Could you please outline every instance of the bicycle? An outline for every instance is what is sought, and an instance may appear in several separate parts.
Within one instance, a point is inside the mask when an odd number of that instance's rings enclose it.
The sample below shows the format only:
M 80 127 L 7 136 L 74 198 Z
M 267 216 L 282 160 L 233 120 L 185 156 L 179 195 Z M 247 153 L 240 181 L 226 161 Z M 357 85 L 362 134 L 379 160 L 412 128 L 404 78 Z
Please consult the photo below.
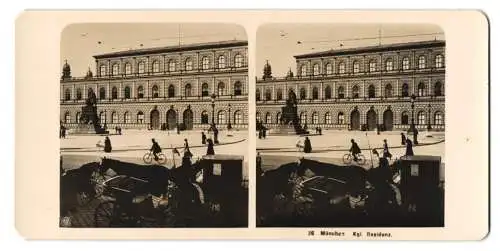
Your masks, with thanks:
M 348 164 L 354 161 L 354 155 L 353 157 L 352 153 L 348 153 L 343 156 L 343 160 L 344 164 Z M 360 153 L 358 154 L 357 155 L 357 160 L 355 162 L 360 165 L 364 165 L 366 162 L 366 158 Z
M 144 162 L 148 164 L 149 164 L 154 160 L 154 156 L 152 152 L 153 151 L 147 151 L 143 157 Z M 158 159 L 154 161 L 158 162 L 159 164 L 163 164 L 166 163 L 166 158 L 164 154 L 160 152 L 156 154 L 158 158 Z

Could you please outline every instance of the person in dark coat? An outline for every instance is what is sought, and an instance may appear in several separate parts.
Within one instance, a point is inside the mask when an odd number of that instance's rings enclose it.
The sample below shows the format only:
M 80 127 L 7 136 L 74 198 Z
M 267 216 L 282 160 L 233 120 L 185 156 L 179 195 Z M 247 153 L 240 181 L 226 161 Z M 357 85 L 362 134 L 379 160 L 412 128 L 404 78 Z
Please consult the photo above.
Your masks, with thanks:
M 413 143 L 416 145 L 418 145 L 418 131 L 416 127 L 413 132 Z
M 215 155 L 214 148 L 214 144 L 212 140 L 213 139 L 207 139 L 208 145 L 207 150 L 207 154 L 205 155 Z
M 219 144 L 218 138 L 218 134 L 219 132 L 217 128 L 216 128 L 214 124 L 213 134 L 214 132 L 214 137 L 213 144 Z
M 401 145 L 406 145 L 406 138 L 404 134 L 405 133 L 401 133 Z
M 258 151 L 256 158 L 256 173 L 257 177 L 258 177 L 262 176 L 263 172 L 262 167 L 262 158 L 259 152 Z
M 263 131 L 261 127 L 258 131 L 258 138 L 261 139 L 262 139 L 263 133 Z
M 207 138 L 204 132 L 202 132 L 202 144 L 205 145 L 207 140 Z
M 358 159 L 358 154 L 362 153 L 361 152 L 361 150 L 357 143 L 353 140 L 355 139 L 351 139 L 351 146 L 350 150 L 349 150 L 352 155 L 353 155 L 354 159 L 354 161 L 357 161 Z
M 311 143 L 308 137 L 306 137 L 304 143 L 304 152 L 306 153 L 310 153 L 312 152 L 312 148 Z
M 391 159 L 392 158 L 392 154 L 389 151 L 387 140 L 387 139 L 382 140 L 384 141 L 383 148 L 383 158 L 387 158 Z
M 159 146 L 158 141 L 157 143 L 153 137 L 152 142 L 152 148 L 151 146 L 150 150 L 152 153 L 154 157 L 155 161 L 158 161 L 159 157 L 158 158 L 158 153 L 161 153 L 162 151 L 161 147 Z
M 192 157 L 192 153 L 190 152 L 189 143 L 188 145 L 188 141 L 185 137 L 184 142 L 184 156 L 191 158 Z
M 262 135 L 264 139 L 266 138 L 266 134 L 267 128 L 265 127 L 262 128 L 263 133 L 262 134 L 264 135 Z
M 408 156 L 413 156 L 414 154 L 412 145 L 413 145 L 411 140 L 408 137 L 406 140 L 406 151 L 405 155 Z
M 105 137 L 104 146 L 104 152 L 109 153 L 112 151 L 111 141 L 110 140 L 108 136 Z
M 62 126 L 62 138 L 65 138 L 66 136 L 66 127 Z

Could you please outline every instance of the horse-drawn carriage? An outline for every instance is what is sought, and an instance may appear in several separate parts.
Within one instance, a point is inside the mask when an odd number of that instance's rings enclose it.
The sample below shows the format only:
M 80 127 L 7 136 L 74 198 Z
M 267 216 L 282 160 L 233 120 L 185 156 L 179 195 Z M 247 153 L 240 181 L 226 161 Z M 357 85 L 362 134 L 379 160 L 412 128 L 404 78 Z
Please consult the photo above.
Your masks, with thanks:
M 217 188 L 228 188 L 233 187 L 233 191 L 246 191 L 241 185 L 243 160 L 241 157 L 229 158 L 225 156 L 205 156 L 193 164 L 188 160 L 184 161 L 182 166 L 169 169 L 163 166 L 155 165 L 139 165 L 111 159 L 104 159 L 99 163 L 95 162 L 84 165 L 69 175 L 66 179 L 62 179 L 61 190 L 73 186 L 72 190 L 76 196 L 79 206 L 97 200 L 98 204 L 94 211 L 94 227 L 209 227 L 243 225 L 242 219 L 238 219 L 244 214 L 238 213 L 231 200 L 225 197 L 230 195 Z M 225 177 L 219 180 L 213 176 Z M 246 214 L 243 219 L 246 226 Z M 241 175 L 231 175 L 239 172 Z M 235 187 L 236 182 L 241 186 Z M 68 197 L 72 193 L 66 193 Z M 236 214 L 237 218 L 232 217 Z
M 367 170 L 357 166 L 340 166 L 307 159 L 303 159 L 298 163 L 289 163 L 268 171 L 257 179 L 257 204 L 258 226 L 269 227 L 320 227 L 342 227 L 438 226 L 442 226 L 443 212 L 443 191 L 438 187 L 440 158 L 425 156 L 413 156 L 399 160 L 389 167 L 385 168 L 379 167 Z M 415 212 L 414 208 L 416 203 L 420 204 Z

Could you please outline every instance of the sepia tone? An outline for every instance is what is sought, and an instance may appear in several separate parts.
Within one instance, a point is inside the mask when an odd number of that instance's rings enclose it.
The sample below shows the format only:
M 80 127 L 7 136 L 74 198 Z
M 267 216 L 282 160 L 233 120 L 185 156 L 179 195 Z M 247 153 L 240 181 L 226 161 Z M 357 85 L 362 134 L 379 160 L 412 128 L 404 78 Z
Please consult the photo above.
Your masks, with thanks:
M 273 75 L 273 62 L 266 58 L 261 75 L 256 80 L 257 157 L 257 225 L 264 227 L 433 227 L 444 226 L 444 158 L 445 122 L 445 41 L 437 38 L 442 32 L 432 32 L 436 28 L 427 26 L 381 25 L 312 25 L 275 24 L 261 27 L 258 33 L 268 35 L 256 38 L 262 48 L 281 41 L 283 51 L 268 55 L 268 50 L 258 51 L 259 57 L 274 56 L 296 50 L 305 50 L 304 46 L 315 46 L 307 53 L 292 55 L 295 61 L 284 76 Z M 407 33 L 413 29 L 424 33 Z M 333 49 L 321 50 L 322 45 Z M 379 36 L 370 37 L 376 30 Z M 317 37 L 310 36 L 315 30 Z M 428 41 L 429 34 L 435 38 Z
M 235 39 L 243 33 L 239 26 L 223 25 L 161 24 L 80 24 L 67 27 L 63 36 L 63 62 L 60 83 L 61 195 L 61 227 L 247 227 L 248 207 L 248 176 L 245 157 L 248 109 L 248 41 Z M 69 41 L 84 46 L 84 50 L 105 50 L 101 46 L 111 44 L 110 51 L 92 55 L 94 70 L 88 67 L 84 76 L 76 75 L 71 66 L 71 55 L 75 56 L 75 62 L 81 68 L 82 56 L 70 49 L 75 46 Z M 134 42 L 131 48 L 119 48 L 126 41 Z M 233 36 L 233 40 L 221 40 Z

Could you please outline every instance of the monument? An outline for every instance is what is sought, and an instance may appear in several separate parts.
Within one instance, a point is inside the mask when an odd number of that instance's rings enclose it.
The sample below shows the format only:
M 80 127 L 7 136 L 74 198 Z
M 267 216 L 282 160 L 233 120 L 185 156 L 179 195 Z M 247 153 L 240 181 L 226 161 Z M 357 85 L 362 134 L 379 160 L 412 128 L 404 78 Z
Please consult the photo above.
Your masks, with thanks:
M 79 119 L 79 123 L 74 133 L 77 134 L 107 134 L 108 132 L 102 127 L 100 123 L 100 119 L 97 113 L 97 99 L 95 94 L 93 90 L 89 89 L 86 101 L 86 105 L 82 109 L 81 115 Z
M 297 111 L 297 101 L 296 96 L 293 90 L 289 90 L 288 97 L 286 101 L 286 105 L 281 108 L 281 112 L 282 116 L 280 117 L 280 121 L 278 127 L 273 131 L 269 134 L 276 135 L 291 135 L 295 134 L 299 135 L 308 133 L 306 129 L 300 125 L 300 123 Z

